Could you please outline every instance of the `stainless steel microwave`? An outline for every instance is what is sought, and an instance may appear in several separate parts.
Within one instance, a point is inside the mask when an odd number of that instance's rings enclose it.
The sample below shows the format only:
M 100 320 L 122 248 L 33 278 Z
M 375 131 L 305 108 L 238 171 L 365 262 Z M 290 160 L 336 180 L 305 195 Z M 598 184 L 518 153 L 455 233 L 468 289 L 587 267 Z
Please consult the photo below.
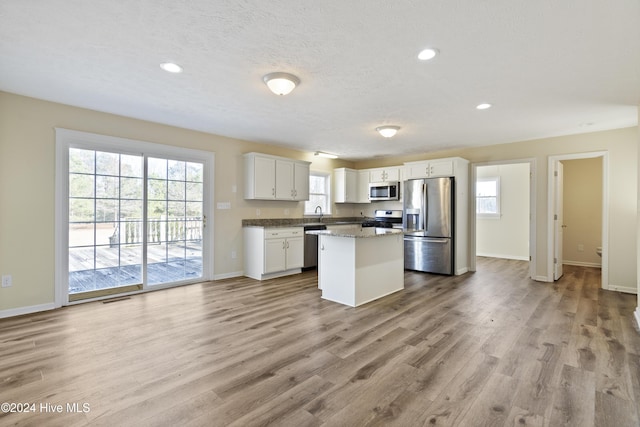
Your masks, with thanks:
M 399 190 L 400 186 L 399 182 L 382 182 L 378 183 L 369 183 L 369 200 L 374 201 L 395 200 L 399 200 Z

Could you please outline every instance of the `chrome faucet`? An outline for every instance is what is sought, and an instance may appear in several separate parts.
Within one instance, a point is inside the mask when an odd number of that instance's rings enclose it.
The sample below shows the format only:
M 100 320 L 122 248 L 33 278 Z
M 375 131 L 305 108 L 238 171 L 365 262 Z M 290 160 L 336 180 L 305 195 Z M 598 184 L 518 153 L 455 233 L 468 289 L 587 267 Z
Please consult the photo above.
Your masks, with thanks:
M 314 213 L 316 214 L 318 213 L 318 209 L 320 210 L 320 214 L 319 221 L 323 221 L 322 220 L 323 215 L 322 208 L 319 204 L 318 206 L 316 206 Z

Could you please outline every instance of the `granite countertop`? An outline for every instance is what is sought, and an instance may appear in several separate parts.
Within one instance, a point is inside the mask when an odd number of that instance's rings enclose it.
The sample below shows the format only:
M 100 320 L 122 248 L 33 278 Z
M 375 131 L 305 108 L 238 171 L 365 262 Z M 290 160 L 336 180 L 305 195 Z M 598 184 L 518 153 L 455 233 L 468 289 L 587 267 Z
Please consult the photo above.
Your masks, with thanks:
M 312 230 L 306 231 L 306 234 L 313 234 L 321 236 L 331 236 L 353 238 L 368 238 L 392 235 L 403 235 L 403 230 L 399 229 L 366 227 L 355 226 L 350 228 L 346 228 L 339 230 Z
M 242 227 L 266 227 L 270 228 L 287 227 L 302 227 L 312 225 L 333 225 L 352 224 L 357 225 L 362 224 L 363 221 L 370 220 L 366 217 L 326 217 L 321 220 L 316 217 L 312 217 L 308 218 L 283 218 L 261 219 L 242 219 Z

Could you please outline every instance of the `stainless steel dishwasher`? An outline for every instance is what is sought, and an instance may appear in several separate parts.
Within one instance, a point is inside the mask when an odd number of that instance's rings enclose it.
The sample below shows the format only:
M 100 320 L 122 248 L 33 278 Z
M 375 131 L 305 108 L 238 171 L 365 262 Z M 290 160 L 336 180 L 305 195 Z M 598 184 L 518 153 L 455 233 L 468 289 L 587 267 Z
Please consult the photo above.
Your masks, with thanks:
M 308 234 L 305 233 L 304 246 L 304 263 L 303 268 L 308 269 L 317 267 L 318 253 L 318 235 Z M 304 231 L 313 230 L 326 230 L 326 225 L 320 224 L 316 224 L 312 225 L 304 225 Z

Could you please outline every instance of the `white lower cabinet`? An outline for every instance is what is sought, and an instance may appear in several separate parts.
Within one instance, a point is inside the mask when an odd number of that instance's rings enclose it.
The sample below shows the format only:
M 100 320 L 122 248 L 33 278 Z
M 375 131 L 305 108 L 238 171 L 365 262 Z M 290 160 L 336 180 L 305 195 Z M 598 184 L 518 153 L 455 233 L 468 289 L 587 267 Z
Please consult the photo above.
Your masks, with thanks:
M 304 260 L 304 231 L 303 227 L 281 228 L 244 227 L 244 275 L 258 280 L 263 280 L 301 272 Z

